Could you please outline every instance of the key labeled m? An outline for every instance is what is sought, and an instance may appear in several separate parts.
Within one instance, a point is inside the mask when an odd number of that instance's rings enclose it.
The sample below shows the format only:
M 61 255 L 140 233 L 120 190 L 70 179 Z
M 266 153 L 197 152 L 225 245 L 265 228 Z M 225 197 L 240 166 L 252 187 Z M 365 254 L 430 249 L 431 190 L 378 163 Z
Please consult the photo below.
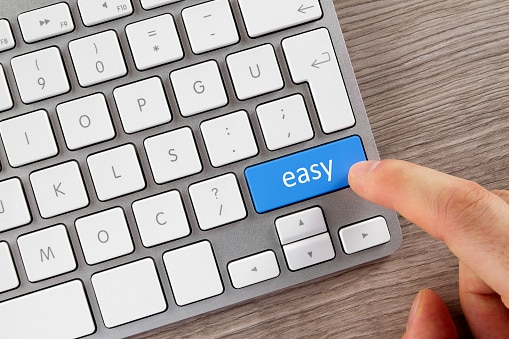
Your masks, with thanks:
M 48 246 L 46 251 L 43 250 L 45 249 L 40 249 L 40 258 L 42 264 L 45 261 L 49 261 L 56 258 L 50 246 Z

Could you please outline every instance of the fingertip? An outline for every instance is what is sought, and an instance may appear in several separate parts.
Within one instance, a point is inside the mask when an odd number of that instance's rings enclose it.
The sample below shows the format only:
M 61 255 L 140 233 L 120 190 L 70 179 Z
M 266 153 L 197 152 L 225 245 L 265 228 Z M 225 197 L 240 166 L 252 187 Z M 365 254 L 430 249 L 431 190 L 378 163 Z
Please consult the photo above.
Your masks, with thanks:
M 352 166 L 350 170 L 349 175 L 352 179 L 360 178 L 373 170 L 377 167 L 378 167 L 381 162 L 382 161 L 374 160 L 370 160 L 366 161 L 362 161 L 357 163 Z
M 403 338 L 453 338 L 457 337 L 457 332 L 453 321 L 445 304 L 440 297 L 440 296 L 430 289 L 424 289 L 418 293 L 413 303 L 409 316 L 406 333 Z
M 371 187 L 369 179 L 367 176 L 372 172 L 380 165 L 381 161 L 375 160 L 369 160 L 356 163 L 350 168 L 348 178 L 349 184 L 352 189 L 359 195 L 364 198 L 370 200 L 368 188 Z

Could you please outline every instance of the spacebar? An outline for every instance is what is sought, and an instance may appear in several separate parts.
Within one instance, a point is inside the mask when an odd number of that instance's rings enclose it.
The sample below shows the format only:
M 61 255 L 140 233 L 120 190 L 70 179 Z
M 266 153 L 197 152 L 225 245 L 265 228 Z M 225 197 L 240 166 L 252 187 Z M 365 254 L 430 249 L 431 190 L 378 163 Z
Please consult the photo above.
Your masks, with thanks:
M 95 330 L 95 325 L 91 315 L 87 299 L 81 281 L 75 280 L 60 285 L 26 295 L 0 303 L 0 338 L 74 338 L 92 334 Z

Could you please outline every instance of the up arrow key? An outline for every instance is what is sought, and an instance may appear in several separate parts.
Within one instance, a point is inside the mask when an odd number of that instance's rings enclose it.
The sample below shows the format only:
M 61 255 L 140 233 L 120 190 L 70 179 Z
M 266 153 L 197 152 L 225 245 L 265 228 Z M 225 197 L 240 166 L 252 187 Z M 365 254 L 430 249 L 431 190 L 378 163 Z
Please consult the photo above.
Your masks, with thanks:
M 369 234 L 363 233 L 362 234 L 363 239 L 367 237 Z

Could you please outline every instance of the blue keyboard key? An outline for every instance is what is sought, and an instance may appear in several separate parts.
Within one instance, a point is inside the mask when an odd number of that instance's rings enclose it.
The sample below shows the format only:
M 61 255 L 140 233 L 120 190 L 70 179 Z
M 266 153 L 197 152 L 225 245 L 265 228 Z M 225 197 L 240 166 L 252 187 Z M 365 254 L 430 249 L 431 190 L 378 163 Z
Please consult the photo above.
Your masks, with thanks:
M 264 163 L 250 167 L 245 170 L 245 175 L 256 211 L 262 213 L 348 187 L 348 172 L 352 165 L 360 161 L 367 160 L 361 140 L 357 135 L 347 138 Z

